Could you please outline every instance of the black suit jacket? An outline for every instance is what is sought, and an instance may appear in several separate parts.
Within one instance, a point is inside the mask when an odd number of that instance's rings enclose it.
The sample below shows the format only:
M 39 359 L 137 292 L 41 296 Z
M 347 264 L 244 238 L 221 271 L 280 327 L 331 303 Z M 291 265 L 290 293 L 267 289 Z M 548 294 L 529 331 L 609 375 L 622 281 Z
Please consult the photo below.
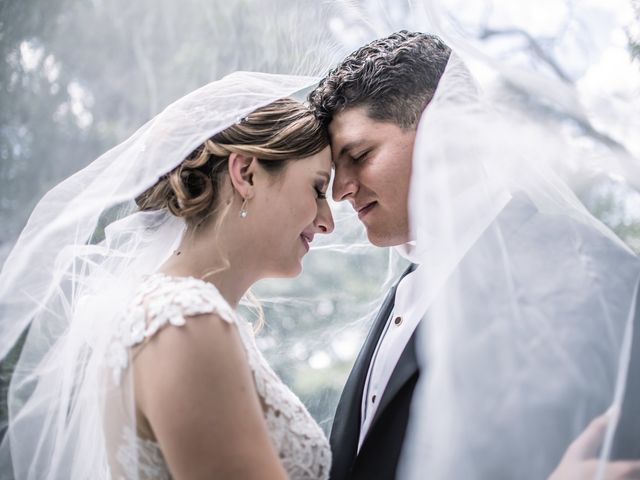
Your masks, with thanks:
M 549 363 L 550 367 L 569 361 L 583 370 L 588 377 L 566 375 L 549 402 L 524 402 L 512 407 L 512 415 L 517 414 L 519 423 L 512 431 L 499 421 L 480 423 L 483 435 L 501 439 L 494 445 L 471 444 L 479 448 L 465 451 L 477 457 L 468 460 L 478 478 L 496 479 L 547 478 L 575 436 L 575 419 L 598 415 L 607 405 L 597 391 L 612 387 L 618 362 L 599 359 L 594 335 L 610 338 L 609 321 L 601 321 L 617 308 L 609 309 L 608 304 L 622 288 L 637 296 L 635 323 L 640 321 L 640 289 L 635 291 L 640 265 L 637 259 L 594 228 L 565 216 L 539 212 L 527 197 L 519 195 L 514 197 L 495 220 L 503 245 L 510 246 L 511 261 L 535 261 L 538 268 L 549 273 L 550 284 L 567 281 L 565 276 L 552 274 L 564 260 L 574 254 L 576 246 L 589 255 L 587 279 L 597 279 L 598 295 L 585 294 L 570 304 L 566 318 L 574 311 L 594 312 L 581 319 L 580 325 L 587 333 L 584 337 L 578 327 L 570 342 L 565 342 L 567 356 L 557 356 L 557 363 Z M 334 458 L 331 474 L 332 480 L 355 479 L 394 479 L 407 424 L 412 394 L 419 375 L 415 355 L 414 336 L 407 346 L 393 373 L 363 446 L 357 456 L 362 395 L 369 364 L 379 337 L 393 307 L 395 292 L 394 287 L 387 297 L 350 375 L 338 406 L 331 435 L 331 445 Z M 501 249 L 492 241 L 496 229 L 490 228 L 483 233 L 452 274 L 466 279 L 465 297 L 475 296 L 469 303 L 488 305 L 487 312 L 475 311 L 474 323 L 491 325 L 491 312 L 498 311 L 491 293 L 505 287 L 501 262 L 482 272 L 482 282 L 477 282 L 475 255 L 493 254 L 498 259 Z M 640 328 L 634 329 L 630 365 L 620 427 L 615 437 L 613 458 L 637 458 L 640 417 L 637 407 L 640 394 Z M 523 283 L 527 288 L 525 300 L 532 305 L 545 305 L 550 286 Z M 523 378 L 517 387 L 536 391 L 540 387 L 534 375 L 527 384 Z M 499 397 L 503 390 L 493 390 L 489 374 L 485 400 Z M 460 388 L 461 400 L 475 404 L 474 387 L 468 392 Z M 618 308 L 615 321 L 626 321 L 626 310 Z M 614 366 L 610 374 L 590 375 L 597 368 L 609 373 L 607 365 Z M 553 239 L 542 253 L 537 246 Z M 519 435 L 528 429 L 537 434 L 530 437 Z M 578 416 L 573 414 L 578 405 L 583 412 Z M 465 375 L 472 376 L 475 370 L 469 369 Z M 464 376 L 457 381 L 464 386 Z M 484 364 L 478 363 L 478 373 Z M 589 293 L 594 289 L 587 283 Z
M 415 331 L 401 356 L 391 376 L 359 453 L 357 451 L 360 430 L 362 397 L 369 365 L 381 334 L 394 306 L 397 283 L 389 292 L 379 311 L 346 383 L 338 404 L 330 436 L 332 459 L 331 480 L 356 479 L 394 479 L 409 416 L 409 409 L 413 391 L 419 376 L 419 372 L 415 352 Z M 402 277 L 416 268 L 412 264 Z

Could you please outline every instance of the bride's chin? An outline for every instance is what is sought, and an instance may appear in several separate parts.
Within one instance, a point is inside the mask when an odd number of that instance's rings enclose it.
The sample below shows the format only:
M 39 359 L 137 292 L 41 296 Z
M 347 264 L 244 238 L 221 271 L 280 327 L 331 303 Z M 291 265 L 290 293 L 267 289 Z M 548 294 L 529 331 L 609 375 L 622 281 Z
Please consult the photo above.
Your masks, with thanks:
M 302 261 L 301 259 L 294 264 L 287 268 L 283 268 L 281 272 L 280 277 L 287 278 L 293 278 L 298 276 L 301 274 L 303 269 L 302 265 Z
M 298 262 L 297 266 L 290 271 L 286 276 L 288 277 L 286 278 L 293 278 L 299 276 L 302 272 L 303 271 L 302 264 L 301 262 Z
M 272 265 L 272 267 L 260 278 L 293 278 L 299 276 L 303 270 L 302 265 L 302 260 L 300 259 L 294 264 L 290 264 L 286 265 L 282 264 L 276 266 Z

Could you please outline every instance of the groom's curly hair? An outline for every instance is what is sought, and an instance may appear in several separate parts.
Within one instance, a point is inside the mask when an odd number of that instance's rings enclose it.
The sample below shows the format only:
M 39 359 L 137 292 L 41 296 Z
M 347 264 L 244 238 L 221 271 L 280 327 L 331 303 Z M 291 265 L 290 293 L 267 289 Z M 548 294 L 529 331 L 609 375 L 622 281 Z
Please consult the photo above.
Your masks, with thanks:
M 422 112 L 432 98 L 449 58 L 451 50 L 440 38 L 434 35 L 403 30 L 372 42 L 360 48 L 348 56 L 324 78 L 310 94 L 308 100 L 316 116 L 327 129 L 334 115 L 347 108 L 362 106 L 366 107 L 370 118 L 381 121 L 390 121 L 403 128 L 415 128 Z

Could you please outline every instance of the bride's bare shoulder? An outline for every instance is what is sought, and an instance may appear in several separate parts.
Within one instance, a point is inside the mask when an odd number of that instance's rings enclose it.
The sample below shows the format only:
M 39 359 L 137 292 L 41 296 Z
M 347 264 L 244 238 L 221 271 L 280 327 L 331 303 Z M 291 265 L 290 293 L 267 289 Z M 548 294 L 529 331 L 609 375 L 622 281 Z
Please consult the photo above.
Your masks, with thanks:
M 237 323 L 229 321 L 216 312 L 184 316 L 184 323 L 178 328 L 163 328 L 147 340 L 135 357 L 133 363 L 134 385 L 137 408 L 148 424 L 161 449 L 170 470 L 179 478 L 181 473 L 209 478 L 264 478 L 264 470 L 270 472 L 269 478 L 286 478 L 270 440 L 259 397 L 256 391 L 244 344 Z M 248 440 L 253 447 L 246 448 Z

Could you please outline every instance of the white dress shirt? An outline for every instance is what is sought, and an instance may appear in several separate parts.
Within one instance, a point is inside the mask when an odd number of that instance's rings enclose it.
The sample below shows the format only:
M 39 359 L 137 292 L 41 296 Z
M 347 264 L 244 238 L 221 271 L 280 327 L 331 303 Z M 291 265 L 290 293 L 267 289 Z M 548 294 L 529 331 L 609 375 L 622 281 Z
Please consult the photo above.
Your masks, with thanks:
M 395 297 L 394 307 L 381 335 L 372 358 L 365 383 L 361 409 L 361 423 L 358 447 L 359 451 L 377 410 L 378 405 L 393 371 L 401 355 L 424 314 L 423 302 L 411 294 L 416 280 L 416 269 L 405 276 L 398 284 Z M 407 244 L 395 248 L 403 257 L 416 263 L 417 257 L 412 245 Z

